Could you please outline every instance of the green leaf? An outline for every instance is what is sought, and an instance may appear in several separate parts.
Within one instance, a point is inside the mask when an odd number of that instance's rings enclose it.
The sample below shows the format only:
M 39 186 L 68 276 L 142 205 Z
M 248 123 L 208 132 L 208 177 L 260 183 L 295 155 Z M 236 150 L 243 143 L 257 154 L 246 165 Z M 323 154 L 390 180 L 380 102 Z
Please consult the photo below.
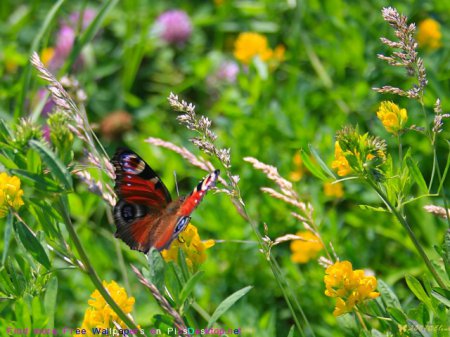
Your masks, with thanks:
M 295 325 L 292 325 L 287 336 L 288 337 L 294 337 Z
M 13 169 L 18 168 L 17 164 L 12 160 L 6 156 L 0 153 L 0 164 L 1 164 L 6 167 L 5 168 L 9 169 Z
M 105 17 L 112 8 L 117 4 L 118 0 L 110 0 L 105 2 L 98 12 L 97 16 L 94 19 L 82 34 L 80 38 L 75 41 L 75 44 L 68 58 L 68 61 L 64 67 L 64 72 L 71 68 L 74 63 L 75 62 L 84 46 L 92 40 L 99 30 L 101 24 Z
M 426 331 L 425 327 L 420 324 L 417 321 L 409 319 L 407 320 L 408 330 L 407 330 L 410 334 L 410 336 L 417 337 L 430 337 L 429 333 Z
M 40 142 L 35 140 L 30 140 L 30 146 L 36 150 L 37 150 L 40 156 L 43 161 L 48 167 L 50 169 L 51 173 L 58 181 L 62 183 L 65 189 L 72 189 L 72 179 L 70 174 L 67 169 L 63 164 L 57 157 L 47 146 Z
M 3 119 L 0 119 L 0 141 L 8 143 L 12 137 L 11 131 L 9 129 L 7 125 Z
M 370 334 L 369 336 L 376 337 L 386 337 L 386 335 L 382 333 L 378 330 L 374 329 L 371 329 Z
M 64 191 L 55 181 L 49 178 L 36 173 L 34 173 L 24 170 L 16 169 L 12 169 L 14 170 L 10 170 L 12 174 L 19 176 L 20 179 L 35 187 L 37 189 L 44 192 L 56 193 L 60 193 Z
M 431 290 L 431 295 L 444 305 L 450 308 L 450 291 L 444 289 L 438 288 L 433 288 L 432 292 Z
M 447 231 L 444 238 L 444 241 L 442 249 L 443 253 L 442 256 L 444 263 L 445 269 L 448 277 L 450 280 L 450 229 L 447 229 Z
M 165 276 L 165 264 L 163 259 L 159 251 L 152 247 L 147 255 L 147 259 L 149 268 L 148 274 L 149 281 L 156 286 L 158 290 L 162 293 L 164 292 Z
M 368 205 L 358 205 L 360 209 L 365 210 L 367 210 L 377 212 L 390 213 L 389 211 L 382 207 L 375 207 Z
M 406 324 L 407 318 L 406 314 L 401 310 L 394 307 L 388 307 L 387 310 L 390 315 L 397 323 L 402 325 Z
M 14 309 L 18 328 L 19 327 L 27 327 L 31 328 L 31 317 L 30 310 L 24 298 L 21 298 L 15 302 L 15 306 Z
M 31 149 L 28 149 L 26 157 L 27 157 L 27 167 L 28 171 L 35 173 L 40 173 L 41 169 L 41 160 L 38 153 L 34 150 L 30 148 Z
M 203 277 L 204 273 L 203 271 L 199 271 L 193 275 L 185 284 L 182 290 L 181 291 L 179 298 L 180 304 L 183 304 L 184 302 L 192 292 L 197 282 Z
M 51 267 L 51 264 L 47 255 L 44 249 L 39 241 L 35 236 L 28 228 L 25 224 L 17 220 L 15 228 L 17 232 L 22 243 L 25 247 L 30 253 L 34 259 L 44 266 L 48 271 Z
M 329 181 L 329 179 L 316 164 L 313 163 L 309 155 L 302 149 L 300 153 L 303 163 L 308 170 L 315 176 L 319 179 L 323 181 Z
M 58 222 L 59 216 L 53 208 L 46 202 L 42 200 L 38 201 L 33 200 L 33 204 L 28 209 L 33 216 L 41 226 L 43 228 L 44 232 L 49 238 L 53 239 L 58 238 L 61 242 L 65 240 L 64 239 L 61 234 L 60 228 L 58 226 Z
M 33 325 L 33 329 L 42 329 L 46 328 L 46 327 L 48 320 L 43 304 L 38 296 L 37 296 L 32 299 L 32 313 Z
M 379 279 L 377 283 L 377 287 L 381 294 L 382 298 L 385 303 L 387 308 L 392 307 L 390 308 L 395 308 L 401 311 L 403 311 L 399 299 L 389 286 L 389 285 L 385 283 L 382 279 Z
M 49 30 L 56 17 L 58 11 L 64 2 L 66 0 L 58 0 L 52 7 L 47 13 L 48 13 L 44 21 L 39 25 L 40 29 L 36 32 L 35 37 L 30 47 L 29 56 L 33 52 L 38 50 L 41 41 L 46 32 Z M 30 80 L 31 67 L 31 63 L 28 63 L 25 67 L 22 73 L 21 82 L 20 88 L 22 89 L 18 98 L 15 109 L 14 113 L 14 117 L 17 119 L 24 110 L 25 112 L 24 106 L 28 91 Z
M 446 165 L 441 178 L 440 184 L 438 188 L 437 193 L 440 194 L 443 187 L 443 185 L 446 180 L 447 175 L 450 167 L 450 150 L 447 157 L 447 160 Z M 450 143 L 448 140 L 447 143 L 448 147 L 449 145 L 449 150 L 450 148 Z
M 321 157 L 314 147 L 310 144 L 309 143 L 308 148 L 311 153 L 311 154 L 315 159 L 325 173 L 328 174 L 329 177 L 335 179 L 337 178 L 337 176 L 328 166 L 322 159 Z
M 410 172 L 411 176 L 413 179 L 417 184 L 419 188 L 419 192 L 422 194 L 426 194 L 429 192 L 428 189 L 427 185 L 420 170 L 419 171 L 418 163 L 413 161 L 408 152 L 407 156 L 405 156 L 405 161 L 407 165 Z
M 13 224 L 13 216 L 11 212 L 8 212 L 8 213 L 4 230 L 4 246 L 2 256 L 1 265 L 3 266 L 5 263 L 8 252 L 11 239 L 11 235 Z
M 48 317 L 48 321 L 47 326 L 50 330 L 54 328 L 54 319 L 57 297 L 58 285 L 58 281 L 57 277 L 53 276 L 48 282 L 46 286 L 47 287 L 44 298 L 44 306 L 47 317 Z
M 16 288 L 11 279 L 8 272 L 4 266 L 0 267 L 0 291 L 3 293 L 16 296 L 20 295 L 16 290 Z
M 186 262 L 186 257 L 184 252 L 183 249 L 179 248 L 178 249 L 178 261 L 177 259 L 178 265 L 182 273 L 181 274 L 183 278 L 182 283 L 186 282 L 190 277 L 189 268 Z
M 232 306 L 241 298 L 247 294 L 253 287 L 251 286 L 247 286 L 237 291 L 222 301 L 212 315 L 208 322 L 207 327 L 208 328 L 210 328 L 218 319 L 221 316 Z
M 434 309 L 432 305 L 431 300 L 426 293 L 422 285 L 417 279 L 410 275 L 406 275 L 406 281 L 409 288 L 420 301 L 425 304 L 430 311 L 434 311 Z

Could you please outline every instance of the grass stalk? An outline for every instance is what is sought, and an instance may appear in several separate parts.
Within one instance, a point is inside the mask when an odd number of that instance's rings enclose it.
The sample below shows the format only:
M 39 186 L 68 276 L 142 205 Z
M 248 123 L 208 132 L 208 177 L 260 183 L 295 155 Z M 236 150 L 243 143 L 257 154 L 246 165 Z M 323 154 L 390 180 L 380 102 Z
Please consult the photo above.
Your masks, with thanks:
M 85 269 L 84 270 L 89 277 L 96 288 L 98 290 L 105 300 L 123 322 L 130 328 L 134 330 L 139 330 L 136 324 L 132 321 L 130 317 L 126 315 L 118 305 L 113 299 L 108 292 L 104 287 L 94 268 L 91 263 L 85 251 L 77 234 L 70 218 L 66 196 L 62 196 L 58 201 L 58 205 L 69 235 L 77 250 Z
M 442 280 L 434 267 L 425 252 L 422 246 L 415 235 L 406 219 L 400 213 L 391 203 L 386 196 L 376 184 L 372 181 L 368 180 L 369 185 L 374 189 L 385 204 L 391 212 L 397 219 L 407 232 L 415 247 L 421 257 L 425 263 L 427 267 L 440 287 L 447 290 L 448 288 Z

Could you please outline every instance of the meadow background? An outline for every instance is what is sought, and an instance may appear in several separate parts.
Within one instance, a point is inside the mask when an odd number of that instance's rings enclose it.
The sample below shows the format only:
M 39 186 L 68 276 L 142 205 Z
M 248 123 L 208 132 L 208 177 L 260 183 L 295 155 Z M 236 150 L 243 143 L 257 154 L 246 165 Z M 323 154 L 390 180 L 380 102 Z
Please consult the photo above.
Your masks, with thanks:
M 335 158 L 336 132 L 346 125 L 358 125 L 360 133 L 369 132 L 385 140 L 393 162 L 400 161 L 395 136 L 387 131 L 376 115 L 382 100 L 391 100 L 408 111 L 407 127 L 418 127 L 402 134 L 403 154 L 409 151 L 426 184 L 435 176 L 428 191 L 438 195 L 418 198 L 401 207 L 420 243 L 449 286 L 440 254 L 446 255 L 442 246 L 449 222 L 423 210 L 425 205 L 445 206 L 449 178 L 436 179 L 436 162 L 443 174 L 447 167 L 449 128 L 445 123 L 433 147 L 421 131 L 433 123 L 433 106 L 439 97 L 444 114 L 450 105 L 450 61 L 449 36 L 450 4 L 444 1 L 226 1 L 1 1 L 0 6 L 0 107 L 1 129 L 0 170 L 20 178 L 23 204 L 9 204 L 0 221 L 0 336 L 7 336 L 6 327 L 81 327 L 95 283 L 74 261 L 81 256 L 66 225 L 69 219 L 99 279 L 116 282 L 135 298 L 132 317 L 141 328 L 171 326 L 171 318 L 138 279 L 130 266 L 150 270 L 146 257 L 115 238 L 109 203 L 90 191 L 76 175 L 68 178 L 65 174 L 87 166 L 94 177 L 112 186 L 113 182 L 86 159 L 86 145 L 61 116 L 50 118 L 52 109 L 46 85 L 29 61 L 34 50 L 57 79 L 69 74 L 68 91 L 77 104 L 84 106 L 89 123 L 109 157 L 119 146 L 128 146 L 146 160 L 176 197 L 174 171 L 180 195 L 188 194 L 206 173 L 173 152 L 145 141 L 152 136 L 186 148 L 222 169 L 220 160 L 203 153 L 189 140 L 196 134 L 180 124 L 167 99 L 171 92 L 196 106 L 196 112 L 209 118 L 216 136 L 215 147 L 230 149 L 232 174 L 240 176 L 239 189 L 249 217 L 259 232 L 273 239 L 305 230 L 303 223 L 290 214 L 297 208 L 260 190 L 263 186 L 278 190 L 277 185 L 243 158 L 253 157 L 278 169 L 279 174 L 291 182 L 299 201 L 313 205 L 312 217 L 329 252 L 331 243 L 339 259 L 351 261 L 355 269 L 363 269 L 383 282 L 382 296 L 373 301 L 372 313 L 364 316 L 366 330 L 353 313 L 334 317 L 335 299 L 325 296 L 324 267 L 316 261 L 324 252 L 314 252 L 301 263 L 293 254 L 290 240 L 273 246 L 270 253 L 281 269 L 275 277 L 251 225 L 237 210 L 228 194 L 209 192 L 191 219 L 203 240 L 216 239 L 215 245 L 204 252 L 206 260 L 195 269 L 205 272 L 194 281 L 185 302 L 169 301 L 172 306 L 184 312 L 185 325 L 202 329 L 223 299 L 248 286 L 254 287 L 223 314 L 213 326 L 242 329 L 243 336 L 373 336 L 418 335 L 416 331 L 399 331 L 398 324 L 438 324 L 448 328 L 449 291 L 437 286 L 400 223 L 388 212 L 378 212 L 383 203 L 374 191 L 358 180 L 346 180 L 332 186 L 312 172 L 320 166 L 310 147 L 330 167 Z M 441 25 L 437 45 L 419 45 L 418 50 L 427 71 L 428 84 L 424 92 L 423 103 L 405 97 L 378 94 L 372 88 L 387 85 L 408 89 L 414 83 L 401 68 L 390 66 L 376 55 L 392 53 L 379 37 L 395 38 L 392 28 L 382 19 L 381 8 L 392 5 L 416 24 L 431 18 Z M 304 312 L 299 330 L 279 285 L 280 279 Z M 185 269 L 185 279 L 174 285 L 178 269 L 171 262 L 164 279 L 171 291 L 178 292 L 195 271 Z M 237 40 L 244 31 L 260 34 L 238 48 Z M 160 19 L 162 14 L 173 9 L 185 12 L 181 17 Z M 448 336 L 447 332 L 425 331 L 419 336 Z M 412 183 L 407 194 L 418 196 L 421 189 Z M 65 216 L 59 198 L 66 200 L 71 215 Z M 163 20 L 168 20 L 174 32 L 162 32 Z M 387 309 L 391 305 L 406 316 Z M 60 253 L 50 251 L 47 245 L 55 247 Z

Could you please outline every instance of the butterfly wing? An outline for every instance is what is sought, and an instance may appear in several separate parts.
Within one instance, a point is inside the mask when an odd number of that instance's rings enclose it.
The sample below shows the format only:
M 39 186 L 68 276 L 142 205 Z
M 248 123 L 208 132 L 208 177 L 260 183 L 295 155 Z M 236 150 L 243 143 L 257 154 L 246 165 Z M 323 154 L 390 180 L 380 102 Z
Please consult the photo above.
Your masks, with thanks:
M 159 243 L 160 249 L 168 248 L 170 244 L 186 227 L 189 223 L 191 214 L 203 199 L 208 190 L 214 187 L 220 172 L 219 170 L 215 170 L 203 179 L 188 196 L 179 198 L 178 200 L 168 205 L 167 210 L 163 216 L 163 217 L 175 214 L 174 221 L 167 222 L 174 225 L 168 227 L 165 237 L 170 237 L 169 241 Z M 173 204 L 175 209 L 171 209 Z
M 215 183 L 220 172 L 217 170 L 211 173 L 197 185 L 190 195 L 172 201 L 168 190 L 157 175 L 144 160 L 131 150 L 122 148 L 118 150 L 111 161 L 115 167 L 116 177 L 115 191 L 119 199 L 114 209 L 114 218 L 117 229 L 115 236 L 121 239 L 133 249 L 147 253 L 151 247 L 161 250 L 169 247 L 171 243 L 187 225 L 190 219 L 190 215 L 203 198 L 206 193 Z
M 132 248 L 140 251 L 147 252 L 152 244 L 150 235 L 154 229 L 158 229 L 161 225 L 161 217 L 166 207 L 171 201 L 170 194 L 166 187 L 157 175 L 143 159 L 134 152 L 125 148 L 120 148 L 116 152 L 111 161 L 114 166 L 116 174 L 116 178 L 115 191 L 119 200 L 114 209 L 114 217 L 117 230 L 115 236 L 121 239 Z

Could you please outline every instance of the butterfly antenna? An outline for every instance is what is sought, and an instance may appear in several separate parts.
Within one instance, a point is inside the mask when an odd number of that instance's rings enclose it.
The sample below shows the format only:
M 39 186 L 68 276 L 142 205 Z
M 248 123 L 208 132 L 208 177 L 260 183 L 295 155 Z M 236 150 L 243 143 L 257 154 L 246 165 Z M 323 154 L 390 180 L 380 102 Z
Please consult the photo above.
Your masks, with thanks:
M 173 171 L 175 183 L 176 191 L 178 197 L 180 195 L 179 192 L 177 180 L 177 176 L 176 171 Z

